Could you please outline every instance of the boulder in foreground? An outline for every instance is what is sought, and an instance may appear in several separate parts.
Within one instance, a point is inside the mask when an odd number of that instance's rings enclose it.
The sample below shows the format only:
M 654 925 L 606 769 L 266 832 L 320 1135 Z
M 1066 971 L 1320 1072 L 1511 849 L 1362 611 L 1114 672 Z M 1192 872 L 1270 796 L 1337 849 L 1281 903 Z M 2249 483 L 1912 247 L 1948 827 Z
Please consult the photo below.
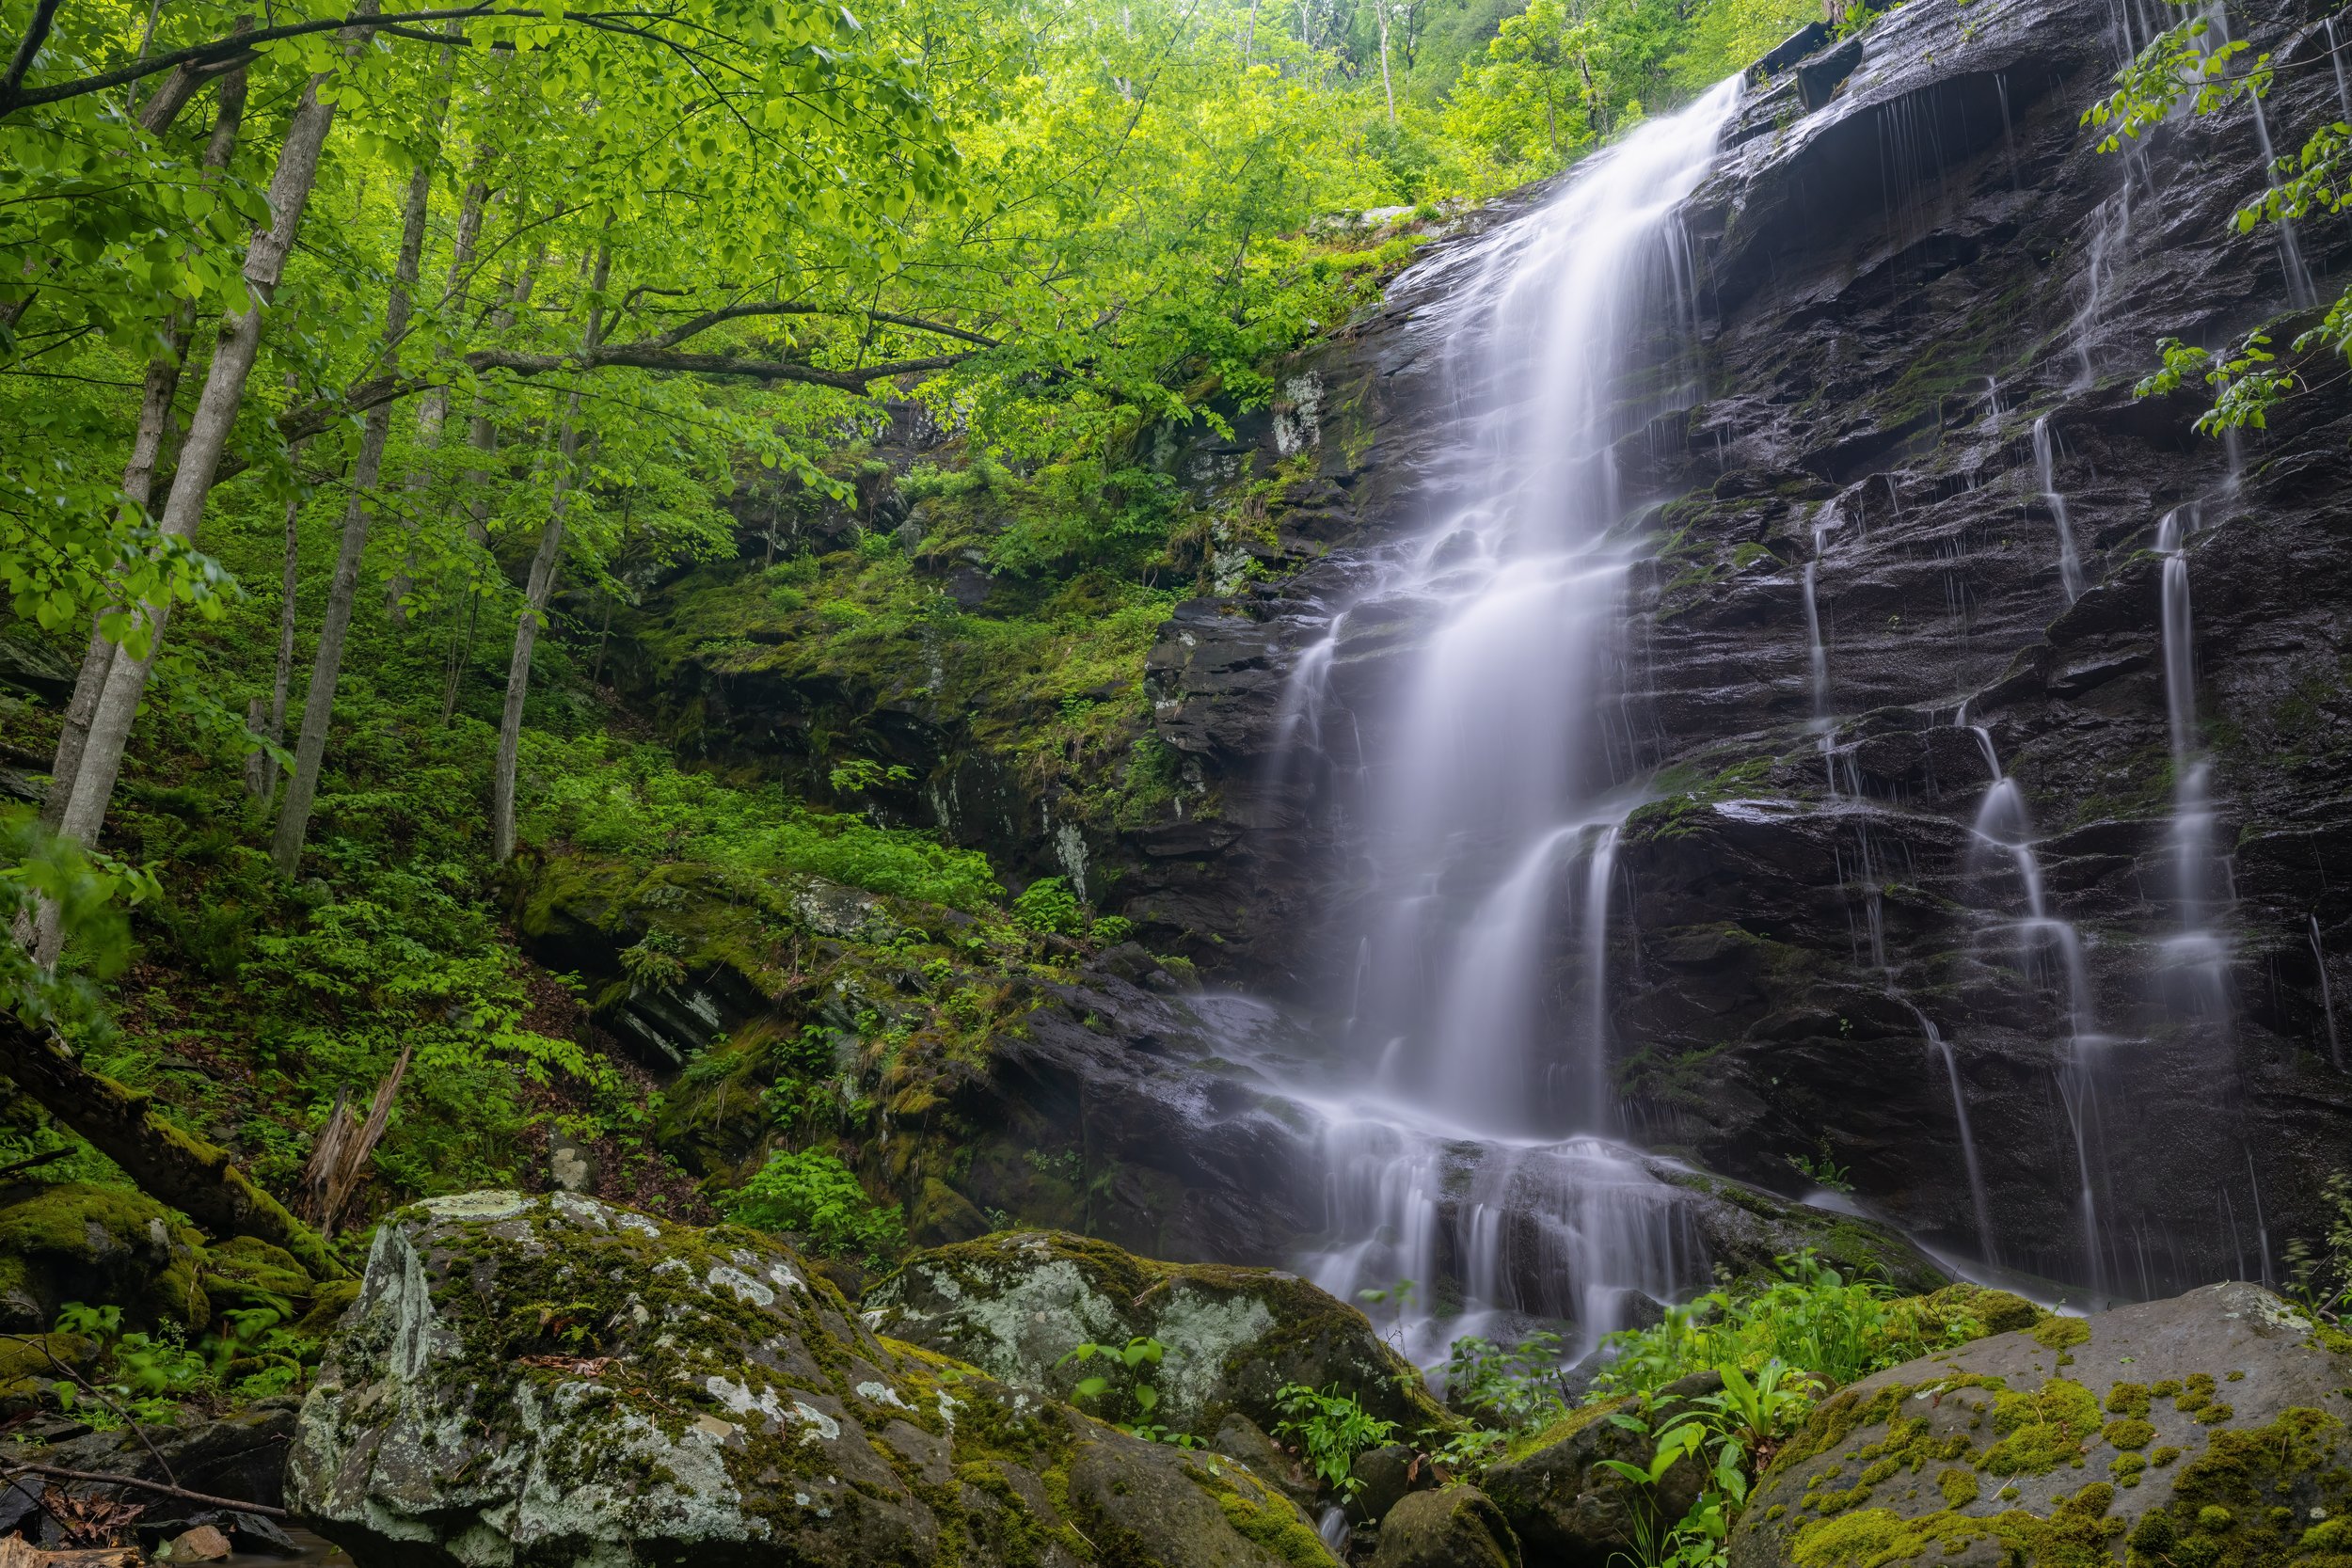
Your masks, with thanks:
M 412 1205 L 380 1226 L 358 1304 L 335 1335 L 297 1429 L 289 1473 L 289 1504 L 365 1568 L 1328 1568 L 1331 1560 L 1298 1509 L 1231 1458 L 1144 1442 L 938 1355 L 876 1337 L 794 1252 L 752 1230 L 675 1227 L 573 1195 L 480 1193 Z
M 1730 1541 L 1730 1568 L 1891 1568 L 1895 1565 L 2131 1564 L 2163 1568 L 2348 1568 L 2352 1551 L 2352 1338 L 2324 1326 L 2265 1289 L 2234 1282 L 2082 1319 L 2052 1319 L 2028 1331 L 2001 1334 L 1876 1373 L 1827 1401 L 1758 1483 Z

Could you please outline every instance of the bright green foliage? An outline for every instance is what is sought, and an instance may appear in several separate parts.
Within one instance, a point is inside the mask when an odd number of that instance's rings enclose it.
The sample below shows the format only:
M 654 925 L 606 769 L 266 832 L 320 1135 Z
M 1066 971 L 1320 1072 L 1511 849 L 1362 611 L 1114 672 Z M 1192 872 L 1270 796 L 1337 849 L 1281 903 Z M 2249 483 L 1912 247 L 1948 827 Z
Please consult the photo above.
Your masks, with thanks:
M 2137 139 L 2164 122 L 2185 99 L 2195 116 L 2213 113 L 2245 95 L 2264 96 L 2273 77 L 2268 55 L 2260 55 L 2243 73 L 2231 74 L 2231 63 L 2248 50 L 2244 40 L 2222 40 L 2207 45 L 2214 25 L 2207 16 L 2196 14 L 2161 31 L 2116 74 L 2117 89 L 2084 111 L 2079 123 L 2103 132 L 2099 151 L 2119 151 L 2123 139 Z
M 1537 1330 L 1508 1349 L 1480 1337 L 1464 1337 L 1452 1342 L 1443 1378 L 1449 1403 L 1483 1421 L 1511 1432 L 1534 1430 L 1565 1413 L 1567 1401 L 1561 1382 L 1561 1339 L 1557 1334 Z
M 821 1252 L 883 1261 L 904 1246 L 906 1238 L 900 1205 L 875 1203 L 838 1156 L 814 1148 L 794 1152 L 775 1151 L 742 1186 L 719 1197 L 720 1207 L 732 1221 L 757 1228 L 803 1234 Z
M 2265 98 L 2280 69 L 2265 53 L 2235 69 L 2249 48 L 2243 40 L 2213 41 L 2212 19 L 2197 14 L 2163 30 L 2116 74 L 2116 90 L 2083 111 L 2082 123 L 2104 132 L 2098 150 L 2110 153 L 2154 130 L 2178 112 L 2201 118 L 2217 113 L 2243 98 Z M 2197 419 L 2196 430 L 2216 439 L 2245 429 L 2265 430 L 2270 412 L 2282 400 L 2313 386 L 2308 373 L 2280 365 L 2268 332 L 2257 328 L 2232 349 L 2213 350 L 2167 336 L 2158 341 L 2159 367 L 2135 385 L 2138 397 L 2170 395 L 2196 378 L 2213 389 L 2214 401 Z M 2244 202 L 2233 216 L 2234 230 L 2243 236 L 2264 223 L 2283 224 L 2342 214 L 2352 198 L 2345 172 L 2352 125 L 2327 120 L 2312 130 L 2299 150 L 2264 169 L 2265 187 Z M 2321 322 L 2293 339 L 2294 353 L 2352 356 L 2352 290 L 2335 299 Z M 2324 55 L 2296 64 L 2306 70 Z
M 2265 429 L 2268 410 L 2280 398 L 2296 389 L 2300 382 L 2294 372 L 2270 368 L 2277 362 L 2266 333 L 2250 332 L 2235 350 L 2217 358 L 2208 351 L 2169 337 L 2159 341 L 2162 368 L 2140 380 L 2134 388 L 2137 396 L 2165 395 L 2179 389 L 2190 376 L 2199 376 L 2217 390 L 2216 404 L 2199 416 L 2195 429 L 2213 437 L 2237 428 Z M 2315 339 L 2315 334 L 2306 334 L 2296 342 L 2298 350 Z
M 1362 1484 L 1351 1472 L 1358 1454 L 1387 1442 L 1396 1423 L 1369 1416 L 1353 1394 L 1343 1393 L 1336 1383 L 1319 1391 L 1303 1385 L 1288 1384 L 1277 1391 L 1276 1401 L 1283 1418 L 1276 1423 L 1275 1434 L 1294 1441 L 1317 1477 L 1343 1497 L 1352 1497 Z
M 2352 1178 L 2339 1170 L 2327 1177 L 2321 1186 L 2322 1200 L 2328 1216 L 2326 1229 L 2316 1243 L 2299 1236 L 2287 1243 L 2285 1261 L 2290 1292 L 2302 1306 L 2339 1322 L 2352 1304 Z
M 525 768 L 545 781 L 521 826 L 526 843 L 563 841 L 581 850 L 628 857 L 694 860 L 759 877 L 799 872 L 869 890 L 976 911 L 1002 895 L 984 855 L 946 846 L 925 833 L 876 827 L 859 817 L 808 810 L 779 788 L 733 789 L 708 775 L 680 771 L 665 749 L 587 736 L 568 741 L 535 733 L 526 736 Z
M 119 1306 L 89 1307 L 76 1301 L 60 1308 L 56 1327 L 58 1334 L 87 1338 L 98 1346 L 97 1363 L 86 1379 L 60 1376 L 52 1387 L 61 1409 L 101 1431 L 118 1430 L 131 1423 L 168 1423 L 176 1419 L 183 1401 L 232 1398 L 256 1399 L 300 1389 L 320 1358 L 324 1347 L 283 1327 L 284 1314 L 262 1307 L 224 1313 L 219 1331 L 208 1334 L 197 1347 L 188 1346 L 175 1324 L 154 1332 L 123 1332 Z
M 1084 910 L 1064 880 L 1057 877 L 1043 877 L 1035 880 L 1013 900 L 1013 911 L 1022 923 L 1033 931 L 1076 936 L 1086 925 Z
M 1782 1258 L 1779 1277 L 1749 1291 L 1720 1289 L 1667 1310 L 1664 1320 L 1653 1327 L 1613 1335 L 1606 1343 L 1613 1357 L 1599 1380 L 1611 1391 L 1647 1392 L 1693 1372 L 1729 1367 L 1756 1372 L 1775 1361 L 1835 1386 L 1974 1335 L 1976 1327 L 1957 1312 L 1947 1322 L 1925 1321 L 1894 1307 L 1891 1291 L 1873 1281 L 1848 1278 L 1818 1262 L 1809 1252 Z
M 1158 1388 L 1145 1378 L 1146 1370 L 1161 1365 L 1168 1349 L 1161 1340 L 1146 1336 L 1136 1336 L 1122 1346 L 1080 1342 L 1056 1363 L 1057 1368 L 1073 1361 L 1085 1365 L 1101 1359 L 1109 1371 L 1087 1376 L 1073 1386 L 1073 1400 L 1098 1406 L 1107 1399 L 1133 1406 L 1134 1421 L 1120 1428 L 1142 1438 L 1184 1448 L 1199 1447 L 1199 1438 L 1150 1419 L 1161 1402 Z M 1114 1386 L 1114 1376 L 1123 1371 L 1123 1386 Z

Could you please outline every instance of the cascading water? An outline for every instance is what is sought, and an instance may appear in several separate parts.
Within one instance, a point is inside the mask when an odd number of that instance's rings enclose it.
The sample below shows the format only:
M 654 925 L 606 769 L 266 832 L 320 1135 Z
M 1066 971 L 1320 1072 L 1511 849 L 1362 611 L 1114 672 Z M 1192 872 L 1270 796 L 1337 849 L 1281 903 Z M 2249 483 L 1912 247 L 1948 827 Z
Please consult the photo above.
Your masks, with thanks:
M 2347 120 L 2352 120 L 2352 84 L 2348 84 L 2340 46 L 2337 38 L 2333 16 L 2328 16 L 2323 23 L 2340 104 Z
M 1974 734 L 1991 778 L 1972 829 L 1971 870 L 1979 874 L 1995 859 L 2007 861 L 2018 881 L 2026 914 L 2015 926 L 2016 942 L 2030 965 L 2053 961 L 2064 993 L 2068 1044 L 2058 1079 L 2073 1141 L 2078 1184 L 2077 1206 L 2090 1282 L 2096 1291 L 2107 1288 L 2101 1193 L 2106 1182 L 2101 1103 L 2102 1049 L 2106 1042 L 2095 1030 L 2092 999 L 2083 944 L 2077 927 L 2052 912 L 2022 787 L 2004 770 L 1989 728 L 1968 723 L 1964 703 L 1955 721 Z
M 2070 605 L 2079 598 L 2086 585 L 2084 572 L 2074 542 L 2064 498 L 2058 490 L 2055 468 L 2055 438 L 2049 427 L 2049 416 L 2037 417 L 2032 427 L 2032 442 L 2041 498 L 2053 515 L 2058 538 L 2061 583 Z
M 1401 1320 L 1407 1353 L 1426 1362 L 1493 1312 L 1573 1321 L 1584 1344 L 1622 1323 L 1634 1295 L 1668 1298 L 1705 1284 L 1708 1259 L 1680 1194 L 1609 1136 L 1616 1123 L 1605 987 L 1617 828 L 1639 800 L 1639 764 L 1617 716 L 1626 591 L 1644 552 L 1629 530 L 1613 450 L 1655 415 L 1696 401 L 1690 271 L 1677 210 L 1703 175 L 1739 96 L 1732 80 L 1679 114 L 1648 122 L 1575 174 L 1549 205 L 1488 240 L 1476 274 L 1453 290 L 1444 325 L 1460 426 L 1460 488 L 1414 546 L 1393 553 L 1298 669 L 1280 723 L 1293 747 L 1335 727 L 1329 675 L 1357 607 L 1423 629 L 1409 668 L 1378 714 L 1367 711 L 1353 780 L 1364 884 L 1345 908 L 1375 911 L 1367 922 L 1335 917 L 1336 972 L 1350 973 L 1343 1088 L 1274 1071 L 1319 1124 L 1328 1243 L 1305 1263 L 1316 1281 L 1344 1298 L 1416 1279 L 1419 1309 Z
M 2210 765 L 2199 751 L 2195 700 L 2195 671 L 2187 546 L 2201 520 L 2199 507 L 2193 503 L 2169 511 L 2159 524 L 2155 548 L 2161 559 L 2161 646 L 2175 792 L 2170 850 L 2174 868 L 2179 933 L 2165 945 L 2170 970 L 2191 982 L 2190 1001 L 2201 1012 L 2220 1007 L 2224 945 L 2214 922 L 2214 812 L 2210 797 Z

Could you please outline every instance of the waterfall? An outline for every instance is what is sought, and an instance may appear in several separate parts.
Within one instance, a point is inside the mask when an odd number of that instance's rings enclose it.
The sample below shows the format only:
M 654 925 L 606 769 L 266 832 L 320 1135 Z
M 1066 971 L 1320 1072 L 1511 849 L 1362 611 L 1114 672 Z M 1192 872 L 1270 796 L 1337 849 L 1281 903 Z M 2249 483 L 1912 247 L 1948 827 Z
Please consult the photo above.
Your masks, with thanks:
M 1421 538 L 1381 553 L 1323 641 L 1300 660 L 1279 721 L 1290 749 L 1360 721 L 1348 813 L 1360 877 L 1326 918 L 1340 1059 L 1321 1079 L 1294 1059 L 1261 1064 L 1317 1126 L 1326 1234 L 1301 1269 L 1342 1298 L 1415 1279 L 1419 1297 L 1398 1324 L 1408 1354 L 1426 1362 L 1494 1313 L 1570 1321 L 1583 1348 L 1625 1323 L 1632 1303 L 1703 1288 L 1709 1265 L 1681 1194 L 1618 1143 L 1607 991 L 1618 827 L 1641 800 L 1645 769 L 1623 717 L 1627 600 L 1647 554 L 1614 462 L 1616 444 L 1698 397 L 1692 275 L 1677 210 L 1704 174 L 1740 93 L 1735 78 L 1678 114 L 1650 120 L 1569 175 L 1546 205 L 1454 258 L 1438 312 L 1459 430 Z M 1327 716 L 1342 625 L 1361 607 L 1398 674 L 1354 712 Z
M 2061 583 L 2070 605 L 2079 598 L 2085 588 L 2085 578 L 2071 530 L 2065 500 L 2058 489 L 2055 472 L 2055 439 L 2049 428 L 2049 415 L 2038 417 L 2032 425 L 2032 442 L 2041 498 L 2053 515 L 2058 537 Z

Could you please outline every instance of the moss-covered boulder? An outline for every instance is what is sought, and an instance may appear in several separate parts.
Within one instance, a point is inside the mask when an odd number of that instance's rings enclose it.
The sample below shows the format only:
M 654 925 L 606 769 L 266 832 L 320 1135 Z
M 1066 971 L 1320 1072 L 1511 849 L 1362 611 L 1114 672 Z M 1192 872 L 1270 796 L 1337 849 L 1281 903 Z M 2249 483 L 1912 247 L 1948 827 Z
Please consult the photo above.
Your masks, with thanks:
M 126 1327 L 150 1328 L 167 1323 L 192 1328 L 206 1323 L 212 1307 L 199 1275 L 200 1239 L 162 1205 L 134 1190 L 82 1182 L 17 1188 L 0 1213 L 0 1332 L 37 1332 L 52 1328 L 60 1307 L 71 1302 L 121 1307 Z
M 1457 1484 L 1406 1496 L 1389 1512 L 1381 1526 L 1372 1568 L 1521 1568 L 1521 1544 L 1493 1502 L 1473 1486 Z
M 1903 1564 L 2135 1565 L 2138 1568 L 2344 1568 L 2352 1559 L 2352 1340 L 2255 1285 L 2233 1282 L 2083 1319 L 2048 1318 L 2031 1330 L 1996 1335 L 1865 1378 L 1824 1403 L 1757 1483 L 1730 1544 L 1731 1568 L 1882 1568 Z
M 866 1295 L 870 1319 L 884 1332 L 969 1362 L 1008 1383 L 1069 1400 L 1087 1378 L 1104 1377 L 1109 1386 L 1091 1398 L 1108 1414 L 1124 1418 L 1138 1381 L 1154 1389 L 1153 1419 L 1205 1438 L 1234 1410 L 1269 1432 L 1281 1419 L 1275 1395 L 1283 1385 L 1339 1386 L 1375 1418 L 1395 1421 L 1406 1435 L 1455 1423 L 1430 1397 L 1418 1371 L 1375 1334 L 1364 1314 L 1292 1274 L 1268 1269 L 1149 1261 L 1099 1240 L 1058 1232 L 1006 1232 L 918 1254 Z M 1135 1367 L 1073 1356 L 1080 1345 L 1123 1346 L 1141 1337 L 1164 1346 L 1162 1360 Z
M 875 1336 L 798 1254 L 755 1231 L 675 1227 L 581 1196 L 483 1193 L 429 1201 L 393 1213 L 379 1228 L 358 1303 L 335 1335 L 298 1426 L 288 1472 L 289 1504 L 365 1568 L 782 1568 L 790 1565 L 992 1568 L 1333 1568 L 1298 1509 L 1230 1459 L 1142 1441 L 937 1354 Z
M 1700 1471 L 1687 1457 L 1669 1469 L 1655 1489 L 1636 1489 L 1607 1466 L 1609 1460 L 1645 1466 L 1656 1446 L 1650 1433 L 1662 1429 L 1687 1400 L 1721 1389 L 1721 1378 L 1704 1372 L 1663 1389 L 1646 1407 L 1635 1399 L 1604 1400 L 1581 1407 L 1518 1443 L 1486 1475 L 1483 1483 L 1488 1497 L 1537 1560 L 1598 1565 L 1617 1557 L 1638 1561 L 1639 1526 L 1652 1517 L 1680 1518 L 1702 1490 Z M 1622 1424 L 1628 1417 L 1644 1420 L 1641 1428 Z

